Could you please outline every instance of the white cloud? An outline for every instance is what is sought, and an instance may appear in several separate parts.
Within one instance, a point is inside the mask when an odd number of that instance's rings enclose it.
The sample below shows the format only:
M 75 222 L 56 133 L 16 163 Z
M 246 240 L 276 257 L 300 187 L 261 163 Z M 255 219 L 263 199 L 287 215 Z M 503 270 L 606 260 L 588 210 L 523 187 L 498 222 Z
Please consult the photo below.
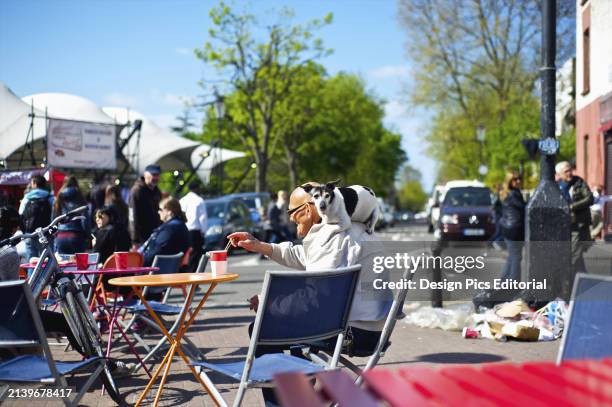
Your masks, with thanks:
M 170 114 L 159 114 L 157 115 L 152 115 L 148 116 L 157 126 L 161 128 L 168 129 L 172 126 L 173 126 L 177 124 L 176 115 Z
M 115 106 L 132 107 L 138 104 L 139 98 L 136 96 L 127 94 L 120 92 L 112 92 L 104 96 L 105 105 Z
M 177 47 L 179 48 L 175 48 L 175 52 L 180 55 L 184 56 L 188 56 L 193 54 L 193 50 L 189 48 L 181 47 Z
M 162 92 L 157 89 L 152 89 L 150 92 L 150 96 L 153 101 L 160 104 L 167 106 L 178 107 L 182 107 L 186 104 L 190 105 L 194 103 L 196 99 L 192 96 L 187 96 L 179 95 L 167 92 Z
M 382 66 L 368 71 L 368 76 L 375 79 L 386 79 L 405 78 L 409 76 L 410 72 L 408 67 L 403 65 L 388 65 L 386 66 Z

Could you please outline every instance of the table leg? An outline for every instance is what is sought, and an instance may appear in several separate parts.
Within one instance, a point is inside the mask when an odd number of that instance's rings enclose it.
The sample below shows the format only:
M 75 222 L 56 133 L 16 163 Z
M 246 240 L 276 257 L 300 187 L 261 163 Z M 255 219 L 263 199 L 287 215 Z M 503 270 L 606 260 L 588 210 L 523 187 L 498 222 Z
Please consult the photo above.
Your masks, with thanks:
M 143 392 L 138 399 L 134 407 L 138 407 L 148 392 L 149 392 L 158 376 L 162 369 L 165 365 L 167 362 L 170 355 L 169 351 L 160 364 L 156 369 L 153 375 L 145 388 Z
M 213 392 L 190 363 L 190 361 L 183 351 L 180 342 L 183 336 L 212 292 L 217 283 L 212 283 L 204 296 L 192 314 L 188 322 L 184 322 L 195 292 L 195 285 L 190 285 L 188 294 L 183 307 L 183 311 L 180 316 L 179 328 L 175 338 L 173 338 L 157 315 L 152 309 L 142 294 L 140 289 L 135 290 L 148 312 L 158 325 L 170 343 L 171 347 L 166 356 L 147 385 L 143 393 L 136 404 L 137 407 L 151 388 L 156 379 L 164 363 L 167 364 L 161 383 L 156 396 L 154 406 L 156 406 L 161 396 L 162 389 L 167 377 L 174 354 L 178 352 L 179 355 L 190 369 L 197 380 L 211 397 L 217 406 L 221 405 L 218 400 L 218 392 Z M 208 382 L 211 382 L 203 372 Z

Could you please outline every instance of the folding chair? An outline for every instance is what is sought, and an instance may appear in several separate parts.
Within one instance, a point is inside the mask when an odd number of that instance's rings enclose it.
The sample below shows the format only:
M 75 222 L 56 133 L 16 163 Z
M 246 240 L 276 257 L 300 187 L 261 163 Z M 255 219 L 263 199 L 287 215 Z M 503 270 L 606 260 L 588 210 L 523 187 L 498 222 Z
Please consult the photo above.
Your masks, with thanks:
M 308 374 L 336 368 L 341 349 L 361 265 L 351 266 L 353 267 L 316 271 L 296 272 L 292 271 L 266 271 L 259 305 L 254 324 L 246 360 L 241 362 L 227 363 L 193 362 L 195 366 L 205 367 L 241 382 L 233 406 L 239 406 L 247 389 L 254 387 L 273 387 L 272 379 L 275 374 L 290 371 L 298 371 Z M 313 341 L 336 338 L 335 350 L 329 363 L 325 366 L 294 356 L 283 353 L 273 353 L 255 357 L 257 347 L 261 345 L 273 345 L 281 347 L 289 347 Z M 205 381 L 209 381 L 209 377 L 202 372 Z M 224 400 L 215 400 L 220 404 L 225 405 Z
M 38 312 L 30 289 L 25 280 L 19 280 L 0 283 L 0 347 L 4 348 L 25 347 L 42 347 L 43 355 L 29 354 L 15 357 L 0 363 L 0 382 L 5 383 L 0 390 L 0 401 L 11 386 L 7 383 L 35 383 L 51 385 L 59 389 L 67 389 L 66 375 L 72 375 L 82 369 L 95 367 L 93 372 L 72 401 L 67 398 L 62 399 L 67 406 L 76 406 L 95 380 L 104 369 L 105 363 L 103 358 L 95 357 L 76 362 L 55 362 L 52 356 Z
M 569 312 L 564 322 L 563 334 L 557 360 L 558 363 L 573 359 L 599 359 L 612 356 L 612 338 L 610 334 L 612 327 L 612 321 L 609 317 L 612 313 L 612 276 L 607 276 L 578 273 L 576 276 L 570 302 Z M 564 317 L 557 312 L 551 310 L 549 318 L 558 320 Z
M 389 340 L 397 321 L 398 317 L 401 313 L 404 302 L 407 295 L 408 289 L 407 284 L 406 287 L 399 290 L 395 293 L 394 299 L 388 312 L 379 340 L 373 353 L 369 354 L 355 354 L 352 356 L 370 356 L 365 366 L 361 368 L 356 365 L 347 358 L 341 354 L 338 361 L 357 375 L 355 382 L 358 386 L 363 382 L 362 374 L 376 366 L 378 362 L 391 344 Z M 335 349 L 331 349 L 323 344 L 314 344 L 317 351 L 316 353 L 309 351 L 306 354 L 310 359 L 324 365 L 331 357 L 330 353 Z M 406 269 L 402 276 L 402 281 L 411 280 L 414 274 Z M 345 354 L 349 352 L 344 346 L 341 353 Z
M 132 303 L 122 305 L 125 309 L 133 314 L 132 319 L 124 326 L 124 330 L 130 329 L 137 320 L 141 321 L 148 326 L 154 329 L 160 333 L 163 333 L 157 324 L 152 320 L 146 316 L 147 310 L 139 300 Z M 156 255 L 153 262 L 152 266 L 161 269 L 155 274 L 168 274 L 178 272 L 183 254 L 184 253 L 180 252 L 173 255 Z M 163 301 L 156 301 L 150 300 L 148 303 L 156 314 L 161 318 L 164 316 L 173 316 L 180 315 L 182 311 L 182 306 L 168 304 Z M 164 335 L 153 348 L 149 347 L 136 332 L 131 331 L 136 339 L 145 349 L 148 353 L 143 359 L 143 363 L 150 359 L 167 341 L 167 337 Z M 185 350 L 191 350 L 190 355 L 195 358 L 201 356 L 196 345 L 191 342 L 188 338 L 184 337 L 185 341 L 191 346 Z M 150 292 L 159 292 L 168 288 L 160 287 L 146 287 L 143 292 L 143 296 Z M 172 334 L 179 328 L 179 319 L 177 318 L 173 324 L 167 331 Z M 142 366 L 137 364 L 135 372 Z

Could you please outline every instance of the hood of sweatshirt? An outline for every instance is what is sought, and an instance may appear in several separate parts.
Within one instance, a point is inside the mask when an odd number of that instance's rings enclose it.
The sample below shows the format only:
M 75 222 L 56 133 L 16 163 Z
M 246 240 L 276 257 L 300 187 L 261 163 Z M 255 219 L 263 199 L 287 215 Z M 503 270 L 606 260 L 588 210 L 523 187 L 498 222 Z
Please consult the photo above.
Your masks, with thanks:
M 25 194 L 25 198 L 29 200 L 36 199 L 47 198 L 51 195 L 50 194 L 49 192 L 43 189 L 34 189 Z

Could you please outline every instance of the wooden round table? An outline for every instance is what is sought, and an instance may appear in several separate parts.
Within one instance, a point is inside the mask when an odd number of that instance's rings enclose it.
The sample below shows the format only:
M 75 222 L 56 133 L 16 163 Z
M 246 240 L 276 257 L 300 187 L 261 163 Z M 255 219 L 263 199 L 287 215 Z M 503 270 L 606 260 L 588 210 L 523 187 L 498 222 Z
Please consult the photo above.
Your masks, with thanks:
M 158 405 L 175 353 L 179 355 L 191 370 L 197 381 L 201 383 L 216 405 L 221 405 L 222 398 L 215 388 L 212 382 L 204 372 L 198 373 L 182 349 L 181 340 L 214 289 L 220 283 L 229 282 L 238 278 L 239 274 L 221 274 L 213 277 L 211 273 L 175 273 L 171 274 L 144 275 L 114 278 L 109 280 L 109 284 L 119 286 L 127 286 L 132 287 L 134 291 L 139 297 L 147 311 L 159 327 L 170 344 L 170 347 L 162 362 L 156 369 L 152 377 L 134 406 L 139 406 L 146 395 L 151 389 L 164 366 L 165 368 L 155 397 L 154 406 Z M 167 286 L 171 287 L 184 286 L 190 286 L 178 319 L 178 330 L 175 337 L 170 334 L 161 320 L 148 303 L 144 297 L 143 292 L 143 287 L 154 287 Z M 192 313 L 189 320 L 185 322 L 186 316 L 190 308 L 196 286 L 210 284 L 208 289 Z

